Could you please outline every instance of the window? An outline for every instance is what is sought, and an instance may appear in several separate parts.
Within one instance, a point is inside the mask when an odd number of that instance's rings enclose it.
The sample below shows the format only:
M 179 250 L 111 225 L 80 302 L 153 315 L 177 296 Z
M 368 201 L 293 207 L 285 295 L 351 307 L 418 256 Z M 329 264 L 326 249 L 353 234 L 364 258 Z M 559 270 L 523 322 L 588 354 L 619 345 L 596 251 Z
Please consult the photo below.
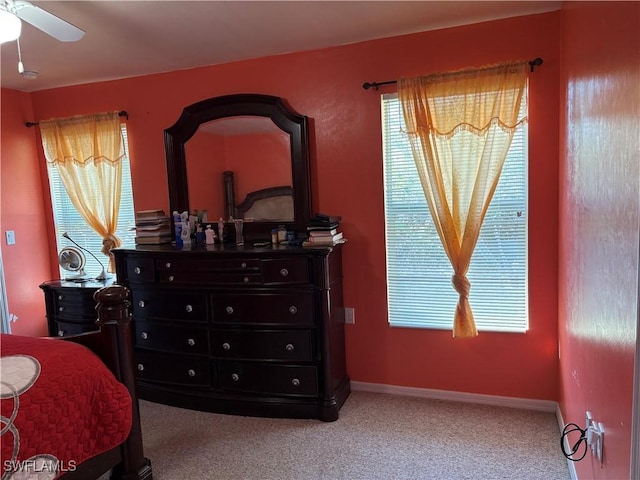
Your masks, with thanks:
M 71 202 L 59 175 L 57 168 L 49 165 L 48 171 L 58 252 L 66 246 L 73 246 L 73 244 L 61 236 L 66 231 L 72 239 L 80 245 L 93 253 L 108 268 L 107 257 L 101 253 L 102 245 L 102 238 L 91 228 L 77 211 Z M 125 152 L 122 168 L 122 186 L 121 199 L 116 236 L 121 239 L 123 247 L 135 247 L 135 221 L 127 136 L 126 125 L 122 123 L 122 130 Z M 85 274 L 94 277 L 101 273 L 102 268 L 91 255 L 85 254 L 86 258 Z M 70 273 L 60 269 L 61 279 Z
M 451 283 L 453 269 L 444 251 L 432 220 L 413 158 L 409 141 L 403 131 L 402 108 L 396 94 L 382 96 L 385 219 L 386 225 L 388 320 L 391 326 L 444 329 L 451 329 L 458 297 Z M 469 299 L 478 331 L 525 332 L 528 328 L 527 268 L 527 123 L 515 133 L 498 185 L 484 221 L 467 276 L 471 284 Z

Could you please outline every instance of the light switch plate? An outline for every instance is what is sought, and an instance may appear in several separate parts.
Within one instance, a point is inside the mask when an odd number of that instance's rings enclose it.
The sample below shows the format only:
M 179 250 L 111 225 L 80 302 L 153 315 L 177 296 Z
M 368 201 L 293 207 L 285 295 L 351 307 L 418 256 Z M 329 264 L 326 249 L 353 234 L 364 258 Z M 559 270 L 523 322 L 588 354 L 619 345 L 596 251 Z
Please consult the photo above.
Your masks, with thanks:
M 6 240 L 7 245 L 14 245 L 15 243 L 15 232 L 11 230 L 9 230 L 5 232 Z
M 355 324 L 355 315 L 354 308 L 352 307 L 345 307 L 345 324 Z

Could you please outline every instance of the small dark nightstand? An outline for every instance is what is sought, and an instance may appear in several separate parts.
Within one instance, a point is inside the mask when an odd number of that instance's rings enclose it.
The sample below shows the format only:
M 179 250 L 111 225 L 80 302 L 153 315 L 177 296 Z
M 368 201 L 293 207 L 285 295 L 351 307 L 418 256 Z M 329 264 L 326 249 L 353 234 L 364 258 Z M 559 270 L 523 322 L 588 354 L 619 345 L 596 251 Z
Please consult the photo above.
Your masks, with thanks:
M 47 322 L 49 336 L 64 336 L 97 330 L 96 322 L 97 316 L 95 309 L 94 293 L 101 288 L 111 285 L 115 281 L 115 277 L 102 281 L 77 282 L 60 280 L 54 280 L 42 283 L 40 287 L 44 292 L 45 298 Z

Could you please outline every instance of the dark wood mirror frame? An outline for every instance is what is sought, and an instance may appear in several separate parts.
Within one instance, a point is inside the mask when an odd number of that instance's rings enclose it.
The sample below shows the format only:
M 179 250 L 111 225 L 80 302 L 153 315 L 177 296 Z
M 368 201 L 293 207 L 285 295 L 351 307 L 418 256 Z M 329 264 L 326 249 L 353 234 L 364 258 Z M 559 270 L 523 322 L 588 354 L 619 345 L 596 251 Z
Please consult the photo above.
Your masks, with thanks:
M 284 224 L 288 230 L 304 233 L 312 211 L 311 204 L 310 167 L 307 117 L 298 114 L 288 107 L 280 97 L 257 94 L 235 94 L 207 99 L 185 107 L 176 123 L 164 131 L 165 151 L 168 179 L 170 211 L 190 211 L 185 150 L 185 144 L 196 132 L 201 124 L 221 118 L 240 116 L 262 116 L 270 118 L 281 129 L 290 135 L 294 218 L 292 222 L 274 222 L 264 221 L 246 222 L 244 226 L 245 235 L 251 238 L 268 238 L 272 228 Z M 219 190 L 220 179 L 211 179 L 212 189 Z

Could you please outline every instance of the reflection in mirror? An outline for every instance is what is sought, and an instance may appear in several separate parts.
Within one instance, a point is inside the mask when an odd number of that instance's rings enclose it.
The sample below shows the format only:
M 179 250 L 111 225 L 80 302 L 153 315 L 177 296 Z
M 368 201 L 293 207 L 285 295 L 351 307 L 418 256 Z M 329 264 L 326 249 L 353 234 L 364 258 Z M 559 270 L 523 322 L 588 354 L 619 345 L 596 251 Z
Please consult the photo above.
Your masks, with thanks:
M 236 94 L 206 99 L 185 107 L 176 123 L 165 130 L 165 141 L 170 211 L 181 211 L 207 210 L 209 220 L 214 221 L 221 217 L 227 219 L 231 212 L 255 218 L 253 222 L 246 222 L 244 228 L 245 238 L 268 238 L 272 229 L 282 225 L 289 230 L 304 232 L 311 214 L 310 172 L 307 118 L 290 109 L 281 98 L 267 95 L 253 94 Z M 293 213 L 262 213 L 248 207 L 252 201 L 270 199 L 278 195 L 291 197 L 286 203 L 293 204 Z M 231 171 L 234 177 L 230 189 L 225 181 Z M 231 202 L 228 190 L 236 190 Z
M 207 210 L 210 220 L 228 218 L 222 181 L 224 171 L 234 172 L 234 188 L 236 203 L 242 203 L 249 194 L 273 187 L 291 187 L 292 180 L 289 133 L 282 131 L 269 117 L 251 116 L 238 116 L 218 119 L 201 124 L 195 134 L 185 145 L 186 164 L 189 189 L 189 204 L 193 210 Z M 275 206 L 258 205 L 243 216 L 248 220 L 269 221 L 293 221 L 293 207 L 290 199 L 281 199 L 277 202 L 290 211 L 285 211 Z M 230 214 L 237 218 L 242 218 L 235 213 Z

